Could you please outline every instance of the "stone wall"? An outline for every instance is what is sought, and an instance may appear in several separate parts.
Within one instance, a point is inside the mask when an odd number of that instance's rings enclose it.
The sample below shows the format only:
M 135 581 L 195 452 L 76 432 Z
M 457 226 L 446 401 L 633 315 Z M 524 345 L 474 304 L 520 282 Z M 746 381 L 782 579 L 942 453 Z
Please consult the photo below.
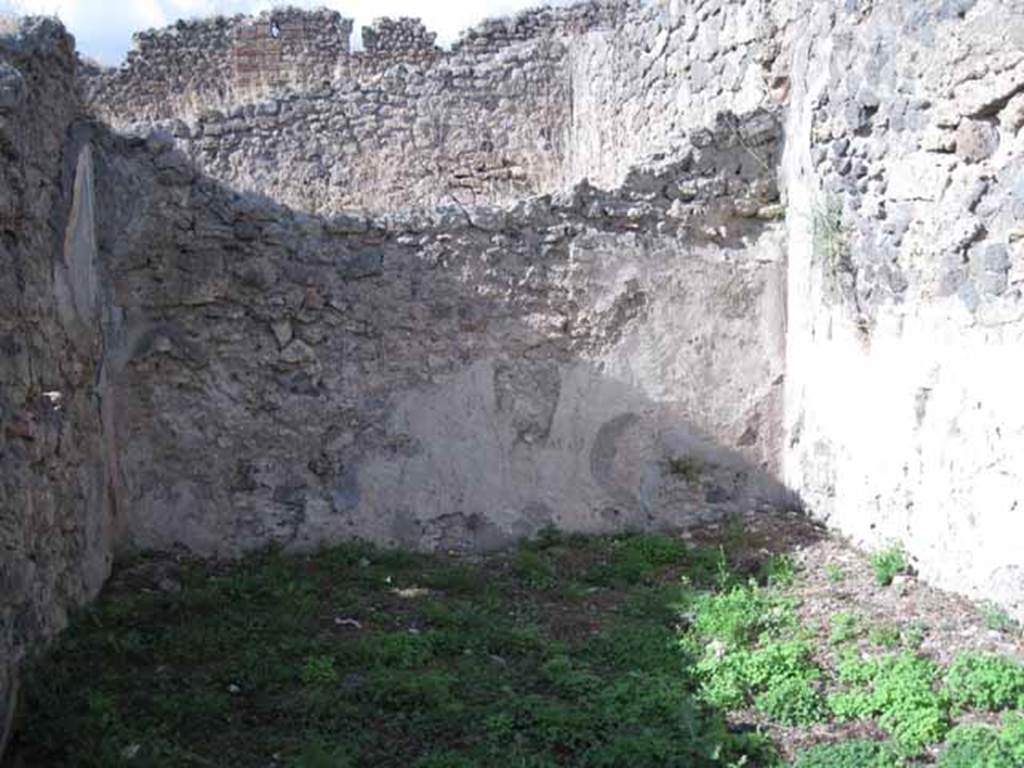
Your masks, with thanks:
M 786 501 L 774 478 L 780 433 L 784 311 L 781 231 L 758 157 L 777 158 L 779 123 L 761 112 L 730 119 L 681 162 L 633 174 L 615 194 L 582 185 L 556 198 L 534 198 L 509 209 L 456 207 L 384 216 L 310 217 L 250 196 L 240 197 L 193 170 L 169 140 L 118 140 L 97 150 L 101 181 L 97 196 L 111 213 L 100 235 L 120 321 L 108 339 L 127 505 L 132 511 L 123 544 L 133 550 L 183 545 L 202 554 L 232 555 L 273 541 L 303 550 L 353 535 L 410 547 L 476 549 L 499 546 L 551 524 L 570 530 L 593 531 L 687 523 Z M 747 200 L 746 215 L 737 215 L 735 199 Z
M 872 547 L 900 539 L 928 579 L 1024 613 L 1020 499 L 1024 430 L 1013 367 L 1024 343 L 1021 173 L 1024 76 L 1023 11 L 989 0 L 826 4 L 664 0 L 649 4 L 595 2 L 483 24 L 445 53 L 412 21 L 377 23 L 363 52 L 348 51 L 349 22 L 328 11 L 191 23 L 141 37 L 137 54 L 122 70 L 83 72 L 91 108 L 121 132 L 80 121 L 69 41 L 51 25 L 34 22 L 0 44 L 0 276 L 0 452 L 3 468 L 0 653 L 15 662 L 101 584 L 114 542 L 125 551 L 182 545 L 200 553 L 231 555 L 272 542 L 305 549 L 353 535 L 415 547 L 491 548 L 550 524 L 586 532 L 682 523 L 788 501 L 781 479 L 820 517 Z M 0 671 L 3 696 L 13 690 L 10 662 Z
M 87 99 L 100 107 L 96 110 L 110 124 L 120 126 L 132 120 L 150 120 L 192 115 L 239 102 L 249 96 L 291 88 L 309 90 L 333 80 L 348 55 L 353 22 L 332 11 L 305 12 L 292 9 L 278 9 L 252 17 L 240 16 L 178 22 L 170 28 L 137 33 L 125 64 L 117 69 L 84 69 Z
M 922 574 L 941 586 L 1007 605 L 1024 616 L 1024 414 L 1018 381 L 1024 340 L 1024 135 L 1024 7 L 985 0 L 910 4 L 888 0 L 831 13 L 817 10 L 796 42 L 784 178 L 789 202 L 789 302 L 786 478 L 817 515 L 873 547 L 900 540 L 913 555 Z
M 545 36 L 529 43 L 516 56 L 498 57 L 481 68 L 476 54 L 431 62 L 410 61 L 383 68 L 367 68 L 308 92 L 278 92 L 259 101 L 165 123 L 165 127 L 201 171 L 239 191 L 264 194 L 292 208 L 320 215 L 352 207 L 378 211 L 446 204 L 505 203 L 557 188 L 565 142 L 569 84 L 561 75 L 564 64 L 564 44 Z
M 65 624 L 68 612 L 92 597 L 105 581 L 111 562 L 115 502 L 111 480 L 113 471 L 104 420 L 108 414 L 100 332 L 101 289 L 96 260 L 91 155 L 72 129 L 80 108 L 74 89 L 74 53 L 71 40 L 55 22 L 36 20 L 12 29 L 0 28 L 0 386 L 0 752 L 13 717 L 19 663 Z
M 421 548 L 492 548 L 552 524 L 572 530 L 601 531 L 685 523 L 785 502 L 787 494 L 775 479 L 782 418 L 784 298 L 782 227 L 771 170 L 780 152 L 780 122 L 774 112 L 724 113 L 705 129 L 683 136 L 684 152 L 628 173 L 613 192 L 583 184 L 502 207 L 454 204 L 408 209 L 395 197 L 388 213 L 315 215 L 289 206 L 286 191 L 302 189 L 302 174 L 278 174 L 288 183 L 269 196 L 241 193 L 160 129 L 118 135 L 81 117 L 70 38 L 51 22 L 30 21 L 3 38 L 0 77 L 4 183 L 0 200 L 5 310 L 1 315 L 0 450 L 4 467 L 0 687 L 8 720 L 19 661 L 61 627 L 68 611 L 93 596 L 108 573 L 112 554 L 181 546 L 206 555 L 233 555 L 274 542 L 303 550 L 351 536 Z M 434 82 L 433 109 L 483 115 L 473 100 L 527 70 L 544 83 L 564 60 L 563 30 L 595 23 L 597 4 L 562 13 L 537 13 L 469 34 L 459 49 L 497 61 L 482 82 L 469 64 Z M 352 90 L 351 105 L 362 109 L 385 91 Z M 213 34 L 221 22 L 178 29 L 180 36 Z M 385 79 L 413 71 L 406 60 L 377 74 Z M 235 20 L 232 46 L 250 22 Z M 487 109 L 513 108 L 513 93 Z
M 444 204 L 508 204 L 531 195 L 554 192 L 585 178 L 572 167 L 574 90 L 573 53 L 591 35 L 620 37 L 634 4 L 604 0 L 556 10 L 546 9 L 485 23 L 467 32 L 449 53 L 441 51 L 419 21 L 382 19 L 363 31 L 365 52 L 349 52 L 347 38 L 351 23 L 330 12 L 282 15 L 276 38 L 269 36 L 275 16 L 181 23 L 173 29 L 138 35 L 137 48 L 120 70 L 86 72 L 83 77 L 92 107 L 106 123 L 129 130 L 135 122 L 161 121 L 200 170 L 239 191 L 265 194 L 293 208 L 321 215 L 351 207 L 379 211 Z M 617 73 L 596 68 L 586 75 L 607 84 Z M 633 81 L 623 77 L 620 87 L 632 90 Z M 623 172 L 641 161 L 619 163 Z
M 141 48 L 122 70 L 86 77 L 95 110 L 110 124 L 127 127 L 137 119 L 166 118 L 165 127 L 203 172 L 238 190 L 263 193 L 294 208 L 320 214 L 355 207 L 379 211 L 444 204 L 508 204 L 529 195 L 554 192 L 586 179 L 608 190 L 618 187 L 631 168 L 678 155 L 689 132 L 715 123 L 716 114 L 777 106 L 786 99 L 786 58 L 778 54 L 793 8 L 765 8 L 760 0 L 727 0 L 703 4 L 592 2 L 565 9 L 536 11 L 485 23 L 464 35 L 451 52 L 441 52 L 418 21 L 384 19 L 364 31 L 366 53 L 338 51 L 331 77 L 314 57 L 307 72 L 293 72 L 291 88 L 253 86 L 222 66 L 214 82 L 183 82 L 164 61 L 169 52 L 188 63 L 196 40 L 204 41 L 201 56 L 230 47 L 237 33 L 211 23 L 192 23 L 190 37 L 154 32 L 140 38 Z M 239 29 L 262 30 L 269 22 L 262 16 L 257 22 L 233 21 Z M 175 96 L 163 91 L 169 82 L 174 84 Z
M 435 43 L 437 35 L 428 31 L 422 21 L 412 18 L 403 18 L 397 19 L 383 18 L 376 21 L 374 25 L 362 28 L 362 40 L 365 51 L 372 56 L 386 56 L 390 55 L 405 56 L 419 54 L 427 58 L 437 57 L 441 52 Z
M 364 51 L 351 50 L 352 21 L 329 9 L 310 11 L 282 7 L 253 17 L 241 16 L 179 21 L 171 27 L 137 33 L 124 65 L 116 68 L 86 67 L 82 73 L 87 96 L 98 115 L 110 124 L 121 128 L 135 121 L 190 120 L 211 109 L 229 111 L 288 90 L 304 93 L 326 84 L 337 88 L 400 65 L 415 74 L 438 64 L 474 76 L 473 65 L 487 71 L 493 60 L 507 54 L 528 65 L 528 55 L 509 50 L 544 39 L 569 41 L 595 29 L 610 29 L 623 25 L 641 0 L 586 0 L 574 6 L 527 11 L 510 18 L 488 20 L 465 32 L 448 53 L 434 45 L 436 36 L 415 19 L 379 19 L 362 30 Z M 439 87 L 447 87 L 446 78 L 440 77 Z
M 629 23 L 576 38 L 570 46 L 571 130 L 563 177 L 571 181 L 587 178 L 598 186 L 615 189 L 632 167 L 649 164 L 658 157 L 680 157 L 686 136 L 715 124 L 717 114 L 725 112 L 744 113 L 761 108 L 777 109 L 786 101 L 789 59 L 782 51 L 791 24 L 800 11 L 791 3 L 765 3 L 761 0 L 718 0 L 714 2 L 652 2 L 632 11 Z

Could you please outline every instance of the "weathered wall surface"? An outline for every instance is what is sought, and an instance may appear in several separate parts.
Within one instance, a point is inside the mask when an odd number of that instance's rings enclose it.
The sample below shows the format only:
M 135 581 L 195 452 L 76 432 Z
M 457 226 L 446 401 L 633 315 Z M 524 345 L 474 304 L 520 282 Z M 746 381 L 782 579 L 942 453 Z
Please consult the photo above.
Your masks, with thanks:
M 119 403 L 118 432 L 130 519 L 124 545 L 134 549 L 183 545 L 207 554 L 231 554 L 273 541 L 304 549 L 352 535 L 414 547 L 482 548 L 500 545 L 550 524 L 583 532 L 682 523 L 783 501 L 785 492 L 772 478 L 780 435 L 784 299 L 779 222 L 735 215 L 735 196 L 765 205 L 763 169 L 740 140 L 770 159 L 778 155 L 778 125 L 769 114 L 756 113 L 731 123 L 685 161 L 631 177 L 615 195 L 582 186 L 563 196 L 534 199 L 511 209 L 451 208 L 421 214 L 318 219 L 232 193 L 193 173 L 168 141 L 105 146 L 98 154 L 103 205 L 120 215 L 110 218 L 101 236 L 121 321 L 107 343 Z M 676 193 L 680 187 L 695 190 L 685 204 Z
M 384 20 L 363 32 L 367 51 L 350 54 L 347 43 L 327 44 L 348 34 L 345 22 L 330 12 L 281 17 L 278 39 L 268 34 L 275 16 L 185 23 L 169 30 L 142 34 L 125 67 L 84 78 L 95 110 L 107 122 L 124 128 L 139 120 L 160 121 L 203 172 L 240 191 L 257 192 L 304 211 L 325 214 L 351 207 L 380 211 L 445 204 L 506 204 L 531 195 L 554 192 L 586 179 L 605 189 L 617 189 L 631 168 L 680 153 L 691 131 L 714 126 L 717 114 L 777 106 L 786 97 L 786 58 L 779 55 L 783 32 L 796 10 L 788 5 L 765 9 L 761 0 L 730 0 L 702 4 L 593 2 L 570 8 L 526 13 L 471 29 L 451 52 L 441 52 L 418 22 Z M 245 49 L 256 65 L 239 71 L 238 50 Z M 316 51 L 307 59 L 285 55 L 292 51 Z M 307 40 L 312 27 L 328 31 Z
M 1019 382 L 1024 341 L 1024 135 L 1024 9 L 1018 3 L 964 1 L 923 3 L 878 2 L 858 10 L 816 11 L 797 43 L 784 175 L 790 207 L 786 478 L 818 515 L 872 545 L 902 540 L 926 577 L 943 586 L 1024 610 L 1024 421 Z
M 178 117 L 245 102 L 251 96 L 292 88 L 308 91 L 334 79 L 349 53 L 352 22 L 329 10 L 306 12 L 288 9 L 264 13 L 256 17 L 239 16 L 196 21 L 181 21 L 166 29 L 141 32 L 134 36 L 135 47 L 121 68 L 112 70 L 92 69 L 83 72 L 88 97 L 101 106 L 99 113 L 106 121 L 119 126 L 134 120 L 151 120 Z
M 83 78 L 94 110 L 105 121 L 122 129 L 137 121 L 163 121 L 182 149 L 203 172 L 237 190 L 264 194 L 293 208 L 320 215 L 352 207 L 379 211 L 446 204 L 508 204 L 525 197 L 563 189 L 569 148 L 573 84 L 568 50 L 590 30 L 621 26 L 632 4 L 604 0 L 556 10 L 547 9 L 487 23 L 467 32 L 450 52 L 441 52 L 419 22 L 383 20 L 363 31 L 366 51 L 350 53 L 348 39 L 351 23 L 326 10 L 312 14 L 275 12 L 252 18 L 182 23 L 172 29 L 137 36 L 137 47 L 122 69 L 93 73 Z
M 434 209 L 406 205 L 435 199 L 373 198 L 394 210 L 384 214 L 335 213 L 319 216 L 289 205 L 308 180 L 301 174 L 281 174 L 269 197 L 243 193 L 195 161 L 194 147 L 158 130 L 134 139 L 81 119 L 70 39 L 55 24 L 33 20 L 3 39 L 0 99 L 4 181 L 0 203 L 5 311 L 0 316 L 0 454 L 3 460 L 1 693 L 8 719 L 20 659 L 61 627 L 68 610 L 94 595 L 108 573 L 112 552 L 184 546 L 200 553 L 232 555 L 273 542 L 303 549 L 355 535 L 413 547 L 493 548 L 553 523 L 571 530 L 598 531 L 688 522 L 783 502 L 787 494 L 775 479 L 782 420 L 784 297 L 782 226 L 771 169 L 778 161 L 780 123 L 771 112 L 730 113 L 683 137 L 684 152 L 626 175 L 617 190 L 603 193 L 586 184 L 500 208 L 456 204 Z M 427 34 L 410 22 L 381 26 L 367 56 L 379 56 L 382 45 L 398 59 L 371 77 L 409 79 L 410 85 L 352 91 L 350 106 L 386 113 L 387 94 L 423 86 L 430 110 L 489 121 L 515 103 L 516 73 L 535 72 L 538 85 L 519 83 L 520 93 L 569 106 L 567 83 L 553 100 L 545 89 L 565 57 L 566 31 L 583 32 L 602 20 L 596 3 L 571 12 L 531 14 L 473 31 L 442 66 Z M 513 139 L 536 167 L 556 167 L 562 156 L 530 137 L 545 125 L 540 111 Z M 488 191 L 489 167 L 474 160 L 466 179 Z M 479 80 L 473 67 L 451 61 L 496 61 Z M 426 61 L 434 74 L 413 77 Z
M 436 65 L 456 67 L 471 78 L 477 74 L 471 65 L 487 69 L 493 59 L 513 48 L 545 38 L 569 40 L 595 28 L 607 28 L 623 23 L 635 0 L 589 0 L 574 6 L 527 11 L 514 17 L 489 20 L 465 32 L 448 53 L 434 45 L 435 36 L 417 19 L 381 19 L 361 31 L 364 51 L 351 50 L 352 21 L 329 9 L 307 11 L 284 7 L 255 16 L 237 16 L 179 22 L 169 28 L 138 33 L 124 65 L 115 69 L 90 68 L 82 74 L 88 96 L 99 115 L 114 125 L 194 117 L 211 109 L 228 110 L 288 91 L 302 93 L 322 87 L 344 86 L 346 82 L 389 69 L 420 74 Z
M 69 47 L 58 34 L 36 59 L 7 41 L 0 78 L 5 185 L 0 190 L 1 295 L 16 309 L 0 317 L 2 453 L 4 462 L 3 579 L 13 585 L 1 606 L 3 651 L 45 635 L 104 578 L 111 536 L 126 550 L 185 545 L 200 553 L 229 555 L 273 541 L 301 549 L 354 534 L 413 547 L 490 547 L 552 524 L 586 532 L 686 522 L 786 500 L 779 476 L 822 518 L 871 545 L 901 539 L 927 578 L 1024 612 L 1020 500 L 1024 423 L 1013 376 L 1024 338 L 1021 173 L 1024 77 L 1023 9 L 987 0 L 826 4 L 667 0 L 651 4 L 595 3 L 484 24 L 446 53 L 412 20 L 382 23 L 364 35 L 365 53 L 348 51 L 348 23 L 335 14 L 292 14 L 192 24 L 142 37 L 137 55 L 122 70 L 85 74 L 92 107 L 127 135 L 75 124 Z
M 519 55 L 499 57 L 480 67 L 477 53 L 423 64 L 409 63 L 355 73 L 345 79 L 311 91 L 284 93 L 224 110 L 207 110 L 191 121 L 172 122 L 167 127 L 194 163 L 206 174 L 244 192 L 264 194 L 295 209 L 321 215 L 352 207 L 381 211 L 446 204 L 505 203 L 557 188 L 565 139 L 569 83 L 561 74 L 565 46 L 546 36 L 525 44 Z
M 571 131 L 563 176 L 570 182 L 585 178 L 606 189 L 618 187 L 632 167 L 645 165 L 660 157 L 678 158 L 685 151 L 686 137 L 715 125 L 719 113 L 745 113 L 761 108 L 777 108 L 786 101 L 789 59 L 781 53 L 786 31 L 797 11 L 794 3 L 765 3 L 760 0 L 720 0 L 716 2 L 652 2 L 630 12 L 629 23 L 600 28 L 572 40 L 569 53 L 572 88 Z
M 94 596 L 108 575 L 111 559 L 111 515 L 110 468 L 102 423 L 99 315 L 100 296 L 94 239 L 90 151 L 79 151 L 68 131 L 80 108 L 74 89 L 74 53 L 71 40 L 55 22 L 37 20 L 15 29 L 0 29 L 0 367 L 0 751 L 4 744 L 14 707 L 19 662 L 64 625 L 68 611 Z

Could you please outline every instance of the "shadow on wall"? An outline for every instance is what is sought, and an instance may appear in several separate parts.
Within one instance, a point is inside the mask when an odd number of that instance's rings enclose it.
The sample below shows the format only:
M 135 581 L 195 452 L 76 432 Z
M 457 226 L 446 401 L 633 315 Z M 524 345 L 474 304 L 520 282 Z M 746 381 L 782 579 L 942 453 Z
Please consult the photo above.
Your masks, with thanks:
M 777 124 L 771 115 L 727 118 L 685 157 L 653 170 L 631 174 L 622 190 L 603 192 L 582 184 L 564 195 L 531 199 L 509 209 L 442 209 L 369 219 L 355 213 L 322 218 L 297 213 L 266 199 L 240 195 L 197 173 L 166 136 L 128 139 L 94 128 L 98 259 L 104 271 L 106 360 L 125 510 L 120 539 L 122 550 L 185 547 L 205 555 L 232 555 L 273 542 L 303 549 L 353 536 L 418 548 L 492 549 L 551 524 L 571 531 L 603 531 L 681 525 L 794 501 L 774 478 L 781 432 L 784 280 L 779 225 L 758 211 L 772 209 L 777 194 L 763 163 L 777 152 Z

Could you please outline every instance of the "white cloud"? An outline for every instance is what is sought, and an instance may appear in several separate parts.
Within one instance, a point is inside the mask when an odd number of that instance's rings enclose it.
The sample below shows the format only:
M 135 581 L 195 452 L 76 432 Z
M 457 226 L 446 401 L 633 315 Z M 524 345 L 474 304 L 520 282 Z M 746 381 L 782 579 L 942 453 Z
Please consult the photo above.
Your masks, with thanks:
M 430 29 L 438 33 L 441 43 L 451 42 L 464 29 L 489 16 L 504 15 L 537 5 L 543 0 L 430 0 L 426 3 L 422 0 L 293 0 L 283 3 L 272 0 L 0 0 L 0 12 L 57 15 L 75 36 L 80 51 L 107 64 L 118 63 L 130 47 L 131 34 L 139 30 L 169 25 L 179 18 L 189 18 L 219 14 L 254 13 L 280 4 L 292 4 L 306 7 L 329 6 L 356 20 L 357 28 L 380 16 L 420 16 Z M 556 4 L 564 4 L 565 0 L 556 0 Z

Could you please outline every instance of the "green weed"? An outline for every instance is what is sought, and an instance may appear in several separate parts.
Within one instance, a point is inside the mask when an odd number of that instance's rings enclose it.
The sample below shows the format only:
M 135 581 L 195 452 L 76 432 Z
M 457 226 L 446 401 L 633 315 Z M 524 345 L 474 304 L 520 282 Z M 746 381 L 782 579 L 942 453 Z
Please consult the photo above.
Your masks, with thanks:
M 940 674 L 937 665 L 928 659 L 905 652 L 900 654 L 865 660 L 850 655 L 839 664 L 840 681 L 850 686 L 850 690 L 829 696 L 829 706 L 839 719 L 853 719 L 877 716 L 881 727 L 892 736 L 898 745 L 910 751 L 916 751 L 928 744 L 940 741 L 950 727 L 949 700 L 935 689 Z
M 760 648 L 728 651 L 713 648 L 697 666 L 703 680 L 701 694 L 710 705 L 729 710 L 742 707 L 752 702 L 761 711 L 774 720 L 788 725 L 804 725 L 819 721 L 828 714 L 818 683 L 823 673 L 813 660 L 813 652 L 810 644 L 804 641 L 772 642 Z
M 898 544 L 886 549 L 873 553 L 870 558 L 876 581 L 880 586 L 889 586 L 897 575 L 906 572 L 908 565 L 903 549 Z
M 111 591 L 74 620 L 47 658 L 26 670 L 26 718 L 15 739 L 15 752 L 24 765 L 72 765 L 90 768 L 142 765 L 152 768 L 231 766 L 459 768 L 482 765 L 495 768 L 618 767 L 734 768 L 780 764 L 768 737 L 758 731 L 734 732 L 726 722 L 726 710 L 753 708 L 772 723 L 802 727 L 829 718 L 875 718 L 905 755 L 942 742 L 959 708 L 1015 709 L 1021 703 L 1020 665 L 998 657 L 964 656 L 946 670 L 909 652 L 865 660 L 849 655 L 840 660 L 837 679 L 818 663 L 813 633 L 799 622 L 792 590 L 797 570 L 789 557 L 773 557 L 753 579 L 741 578 L 729 563 L 732 546 L 750 548 L 739 517 L 725 531 L 729 545 L 693 547 L 662 533 L 586 538 L 547 531 L 510 554 L 473 560 L 382 550 L 360 542 L 295 559 L 270 550 L 229 566 L 184 564 L 180 593 Z M 1008 759 L 1024 765 L 1024 727 L 1021 718 L 1009 717 L 1001 729 L 952 731 L 942 752 L 946 768 Z M 799 756 L 803 768 L 900 765 L 889 746 L 854 742 L 820 747 Z M 851 611 L 832 618 L 830 639 L 843 649 L 864 630 Z M 913 647 L 912 627 L 888 633 Z
M 687 563 L 690 551 L 684 542 L 663 534 L 636 534 L 615 540 L 611 552 L 607 558 L 594 564 L 585 577 L 588 581 L 606 586 L 625 585 L 634 585 L 650 581 L 659 570 L 668 566 Z
M 792 600 L 770 591 L 759 588 L 755 583 L 744 586 L 737 586 L 718 594 L 702 594 L 696 600 L 694 605 L 696 616 L 693 627 L 697 633 L 711 640 L 717 640 L 734 647 L 747 645 L 757 640 L 762 634 L 775 633 L 784 628 L 795 626 L 796 618 Z
M 1015 632 L 1020 628 L 1018 623 L 1009 614 L 1006 610 L 997 605 L 992 604 L 988 604 L 983 607 L 983 614 L 986 626 L 993 631 L 1006 632 Z
M 339 675 L 333 658 L 326 656 L 315 656 L 307 658 L 301 670 L 300 677 L 304 685 L 311 686 L 328 686 L 339 682 Z
M 944 679 L 946 694 L 955 706 L 961 708 L 971 707 L 993 711 L 1015 708 L 1024 709 L 1024 665 L 1014 659 L 988 654 L 969 654 L 959 654 L 946 673 Z
M 999 729 L 986 725 L 959 725 L 949 733 L 937 763 L 939 768 L 1020 768 L 1024 763 L 1024 716 L 1009 716 L 1004 722 L 1003 728 Z
M 795 584 L 797 575 L 797 565 L 790 556 L 783 554 L 781 555 L 772 555 L 766 563 L 761 567 L 759 580 L 768 586 L 787 590 Z
M 789 678 L 769 688 L 755 698 L 755 707 L 774 721 L 787 725 L 809 725 L 826 719 L 828 712 L 824 698 L 818 688 L 808 680 Z
M 304 744 L 300 753 L 290 764 L 291 768 L 348 768 L 354 764 L 348 752 L 348 748 L 331 744 L 327 739 L 318 736 L 311 739 Z
M 895 748 L 884 743 L 866 740 L 851 741 L 817 746 L 800 754 L 794 764 L 794 768 L 903 768 L 906 764 Z
M 829 639 L 832 644 L 837 645 L 846 643 L 856 638 L 860 633 L 858 616 L 850 612 L 843 611 L 835 614 L 831 617 L 830 624 L 831 629 Z
M 544 554 L 525 546 L 518 549 L 512 564 L 513 571 L 528 587 L 540 589 L 548 589 L 556 583 L 556 574 L 554 565 Z
M 903 641 L 905 646 L 912 650 L 918 649 L 924 644 L 928 631 L 928 627 L 923 623 L 919 621 L 914 621 L 909 624 L 903 634 Z
M 830 582 L 837 584 L 842 583 L 846 578 L 846 573 L 839 565 L 832 563 L 826 564 L 826 572 Z
M 872 627 L 869 631 L 868 638 L 871 643 L 888 649 L 894 649 L 900 645 L 901 641 L 901 631 L 898 626 L 887 624 L 880 624 Z

